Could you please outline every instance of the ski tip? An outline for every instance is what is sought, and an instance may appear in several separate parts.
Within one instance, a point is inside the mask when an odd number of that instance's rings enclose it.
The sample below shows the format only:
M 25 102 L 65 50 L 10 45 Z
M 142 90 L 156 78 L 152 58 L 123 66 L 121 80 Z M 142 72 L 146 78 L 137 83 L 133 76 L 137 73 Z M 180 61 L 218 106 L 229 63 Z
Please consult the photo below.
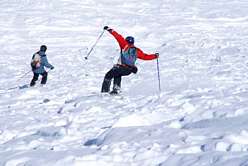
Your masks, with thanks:
M 26 84 L 18 87 L 20 88 L 18 89 L 24 89 L 30 87 L 28 86 L 30 85 Z

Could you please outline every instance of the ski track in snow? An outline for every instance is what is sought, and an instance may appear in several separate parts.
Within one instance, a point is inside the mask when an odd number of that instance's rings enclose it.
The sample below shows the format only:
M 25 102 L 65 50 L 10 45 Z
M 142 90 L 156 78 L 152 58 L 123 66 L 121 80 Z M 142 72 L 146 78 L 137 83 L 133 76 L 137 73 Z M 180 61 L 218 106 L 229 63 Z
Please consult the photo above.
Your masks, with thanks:
M 239 166 L 248 165 L 247 157 L 248 145 L 248 116 L 246 112 L 248 107 L 247 42 L 248 27 L 247 2 L 243 0 L 230 1 L 224 0 L 211 1 L 207 0 L 192 1 L 186 0 L 146 0 L 142 1 L 130 0 L 124 2 L 119 0 L 112 1 L 94 0 L 45 0 L 37 2 L 30 0 L 1 0 L 0 5 L 0 32 L 1 36 L 0 63 L 1 67 L 0 78 L 0 165 L 6 166 L 29 165 L 64 166 L 79 165 L 118 165 L 201 166 L 211 165 L 218 166 Z M 87 61 L 84 58 L 105 25 L 112 27 L 125 36 L 134 35 L 138 46 L 146 52 L 160 52 L 160 69 L 162 88 L 161 94 L 158 93 L 158 87 L 156 61 L 138 61 L 138 74 L 123 78 L 121 95 L 115 96 L 99 94 L 104 75 L 112 66 L 119 54 L 118 45 L 109 34 L 105 33 Z M 29 62 L 33 53 L 38 49 L 41 44 L 46 44 L 48 48 L 47 52 L 49 61 L 56 68 L 48 73 L 48 85 L 40 86 L 38 81 L 36 87 L 25 88 L 32 78 L 32 73 L 22 76 L 30 70 Z

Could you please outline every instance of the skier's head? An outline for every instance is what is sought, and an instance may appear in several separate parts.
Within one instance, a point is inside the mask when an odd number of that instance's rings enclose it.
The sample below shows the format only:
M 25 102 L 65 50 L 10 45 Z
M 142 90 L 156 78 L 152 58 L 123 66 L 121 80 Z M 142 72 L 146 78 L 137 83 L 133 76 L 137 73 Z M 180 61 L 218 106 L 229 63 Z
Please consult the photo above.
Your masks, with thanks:
M 47 46 L 45 45 L 41 45 L 40 47 L 40 51 L 46 52 L 47 48 Z
M 131 45 L 134 44 L 134 37 L 131 36 L 127 36 L 125 39 L 128 43 L 129 44 Z

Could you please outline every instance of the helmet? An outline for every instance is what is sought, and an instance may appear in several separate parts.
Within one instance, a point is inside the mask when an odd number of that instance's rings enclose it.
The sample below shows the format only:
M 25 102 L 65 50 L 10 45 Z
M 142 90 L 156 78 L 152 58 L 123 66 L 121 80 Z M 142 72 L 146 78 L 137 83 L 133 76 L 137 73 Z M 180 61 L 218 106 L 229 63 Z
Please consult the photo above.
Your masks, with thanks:
M 41 45 L 40 47 L 40 51 L 44 51 L 44 53 L 47 49 L 46 45 Z
M 130 36 L 128 36 L 124 39 L 130 44 L 134 44 L 134 37 Z

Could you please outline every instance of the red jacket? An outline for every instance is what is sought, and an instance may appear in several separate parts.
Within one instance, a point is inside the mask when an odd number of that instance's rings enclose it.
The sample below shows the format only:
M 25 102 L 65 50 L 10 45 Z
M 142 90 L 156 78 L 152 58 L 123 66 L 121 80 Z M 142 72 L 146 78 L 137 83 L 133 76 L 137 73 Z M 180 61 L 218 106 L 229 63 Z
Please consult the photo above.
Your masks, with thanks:
M 123 49 L 127 47 L 128 45 L 127 41 L 125 40 L 123 36 L 119 34 L 115 31 L 112 29 L 109 30 L 109 31 L 115 38 L 119 44 L 120 48 Z M 140 49 L 136 47 L 135 47 L 137 50 L 137 58 L 144 60 L 152 60 L 157 58 L 157 55 L 153 54 L 147 54 L 145 53 Z

